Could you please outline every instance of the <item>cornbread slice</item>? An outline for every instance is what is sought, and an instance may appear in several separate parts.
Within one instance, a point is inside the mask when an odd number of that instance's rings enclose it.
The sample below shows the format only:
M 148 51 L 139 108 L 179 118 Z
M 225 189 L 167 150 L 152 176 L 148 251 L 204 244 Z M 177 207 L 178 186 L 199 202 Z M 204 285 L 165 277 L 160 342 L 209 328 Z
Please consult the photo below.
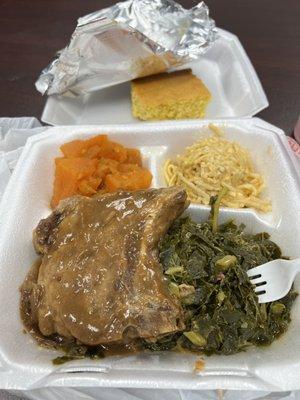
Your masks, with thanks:
M 182 119 L 189 118 L 204 118 L 206 108 L 212 96 L 209 91 L 200 79 L 193 75 L 190 69 L 168 73 L 163 73 L 134 80 L 131 86 L 132 110 L 134 117 L 144 120 Z

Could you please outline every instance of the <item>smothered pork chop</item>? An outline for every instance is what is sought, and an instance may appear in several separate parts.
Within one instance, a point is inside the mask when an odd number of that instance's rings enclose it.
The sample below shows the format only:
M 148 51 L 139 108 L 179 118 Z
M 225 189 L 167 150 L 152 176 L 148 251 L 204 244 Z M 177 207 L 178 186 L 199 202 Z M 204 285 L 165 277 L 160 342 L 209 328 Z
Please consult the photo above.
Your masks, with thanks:
M 136 339 L 155 340 L 165 335 L 184 329 L 182 310 L 179 301 L 169 293 L 168 286 L 158 259 L 158 243 L 173 221 L 183 212 L 187 205 L 185 191 L 179 188 L 169 188 L 107 194 L 91 198 L 77 196 L 61 201 L 58 208 L 47 218 L 40 221 L 34 233 L 34 243 L 37 253 L 41 255 L 41 260 L 32 267 L 21 288 L 21 313 L 25 326 L 42 344 L 56 346 L 69 341 L 90 346 L 123 343 Z

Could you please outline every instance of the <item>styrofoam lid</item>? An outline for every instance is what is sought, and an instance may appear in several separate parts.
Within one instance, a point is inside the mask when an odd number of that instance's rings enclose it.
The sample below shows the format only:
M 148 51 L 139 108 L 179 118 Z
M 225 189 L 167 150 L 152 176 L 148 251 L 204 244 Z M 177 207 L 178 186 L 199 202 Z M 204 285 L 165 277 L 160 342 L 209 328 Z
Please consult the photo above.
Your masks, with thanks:
M 244 49 L 236 36 L 219 28 L 219 38 L 211 49 L 206 52 L 200 59 L 187 66 L 192 68 L 194 74 L 202 79 L 212 94 L 212 100 L 208 107 L 206 118 L 232 118 L 253 116 L 268 106 L 268 101 L 259 79 Z M 74 125 L 95 124 L 140 123 L 140 121 L 134 118 L 131 112 L 130 83 L 123 84 L 104 89 L 81 97 L 73 98 L 54 96 L 48 97 L 42 116 L 42 121 L 51 125 Z

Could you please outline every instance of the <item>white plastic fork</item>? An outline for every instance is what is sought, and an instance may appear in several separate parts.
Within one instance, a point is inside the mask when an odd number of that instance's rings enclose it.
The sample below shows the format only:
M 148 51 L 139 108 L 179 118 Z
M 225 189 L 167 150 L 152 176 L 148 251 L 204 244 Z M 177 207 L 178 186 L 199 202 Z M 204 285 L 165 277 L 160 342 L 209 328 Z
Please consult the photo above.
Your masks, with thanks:
M 296 276 L 300 271 L 300 259 L 289 260 L 279 259 L 274 260 L 256 267 L 248 270 L 247 273 L 251 282 L 255 287 L 254 289 L 258 296 L 259 303 L 266 303 L 280 299 L 286 295 L 289 291 Z

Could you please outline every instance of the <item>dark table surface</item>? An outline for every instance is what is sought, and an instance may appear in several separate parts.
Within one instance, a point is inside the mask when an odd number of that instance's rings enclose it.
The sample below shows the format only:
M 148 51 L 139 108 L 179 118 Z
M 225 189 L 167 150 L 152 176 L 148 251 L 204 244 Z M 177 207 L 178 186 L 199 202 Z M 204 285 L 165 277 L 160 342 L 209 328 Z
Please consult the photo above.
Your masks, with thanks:
M 34 83 L 40 72 L 49 62 L 56 51 L 66 45 L 76 24 L 76 19 L 80 16 L 112 4 L 111 0 L 0 0 L 0 116 L 35 116 L 40 118 L 46 99 L 35 90 Z M 218 26 L 236 34 L 244 46 L 261 80 L 270 103 L 269 107 L 261 112 L 258 116 L 284 129 L 287 134 L 291 134 L 300 111 L 300 0 L 207 0 L 211 13 Z M 188 0 L 178 1 L 187 8 L 195 5 L 198 1 Z

